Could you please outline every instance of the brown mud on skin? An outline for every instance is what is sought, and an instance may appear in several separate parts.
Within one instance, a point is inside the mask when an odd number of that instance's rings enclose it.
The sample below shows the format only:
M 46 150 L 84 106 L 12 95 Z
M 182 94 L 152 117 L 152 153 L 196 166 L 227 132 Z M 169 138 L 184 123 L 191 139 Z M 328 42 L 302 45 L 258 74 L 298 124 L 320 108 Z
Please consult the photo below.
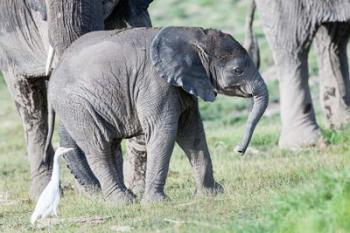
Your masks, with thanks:
M 332 122 L 333 114 L 332 110 L 332 106 L 328 103 L 327 105 L 327 102 L 331 102 L 332 99 L 336 97 L 336 88 L 334 87 L 325 87 L 325 90 L 323 95 L 324 107 L 325 114 L 326 118 L 329 123 L 329 127 L 334 130 L 335 126 Z
M 336 95 L 336 88 L 334 87 L 326 87 L 325 90 L 326 88 L 324 95 L 324 101 L 326 101 L 330 99 L 330 96 L 335 97 Z

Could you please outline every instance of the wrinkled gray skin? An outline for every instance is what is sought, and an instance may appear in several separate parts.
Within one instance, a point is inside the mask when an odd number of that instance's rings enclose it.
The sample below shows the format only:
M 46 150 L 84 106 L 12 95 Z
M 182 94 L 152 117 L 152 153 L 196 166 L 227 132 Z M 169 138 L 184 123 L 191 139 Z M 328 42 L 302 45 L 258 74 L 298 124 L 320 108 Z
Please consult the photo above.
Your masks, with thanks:
M 347 45 L 350 33 L 350 2 L 346 0 L 335 0 L 331 1 L 321 0 L 296 0 L 292 1 L 262 0 L 255 0 L 262 25 L 269 44 L 272 50 L 275 63 L 279 72 L 282 128 L 279 145 L 284 148 L 295 148 L 317 144 L 320 138 L 320 130 L 316 120 L 308 83 L 308 55 L 312 41 L 315 42 L 319 61 L 320 93 L 321 105 L 329 126 L 333 128 L 339 128 L 350 121 L 350 85 L 347 52 Z M 251 38 L 249 41 L 254 42 Z M 251 43 L 248 47 L 252 47 Z
M 42 154 L 44 149 L 47 132 L 47 114 L 46 83 L 49 77 L 45 75 L 45 66 L 49 41 L 56 51 L 56 61 L 59 60 L 60 54 L 78 37 L 88 32 L 96 30 L 119 28 L 129 26 L 150 26 L 151 24 L 147 11 L 149 0 L 103 0 L 99 1 L 77 0 L 64 0 L 60 1 L 48 0 L 0 0 L 0 67 L 11 95 L 15 101 L 17 109 L 21 117 L 25 133 L 32 180 L 30 191 L 30 198 L 36 199 L 48 182 L 51 175 L 51 159 L 46 163 L 42 163 Z M 80 177 L 83 182 L 96 188 L 97 182 L 86 167 L 86 162 L 80 162 L 85 158 L 75 144 L 76 150 L 70 154 L 78 155 L 73 158 L 83 158 L 71 161 L 68 158 L 68 163 L 76 177 Z M 60 144 L 71 144 L 62 128 L 63 140 Z M 48 144 L 48 154 L 52 159 L 53 153 L 52 146 Z M 49 12 L 45 3 L 49 3 Z M 66 158 L 71 157 L 67 154 Z
M 167 27 L 163 29 L 146 28 L 117 31 L 92 32 L 78 39 L 64 54 L 61 62 L 51 77 L 48 94 L 49 101 L 70 135 L 85 153 L 90 167 L 100 183 L 104 197 L 108 200 L 118 202 L 133 202 L 134 196 L 125 186 L 123 180 L 123 172 L 114 155 L 115 151 L 120 145 L 121 139 L 144 135 L 147 153 L 147 165 L 144 201 L 161 201 L 166 198 L 164 188 L 171 156 L 175 142 L 183 149 L 192 165 L 198 194 L 222 192 L 222 187 L 214 181 L 211 159 L 207 145 L 204 131 L 198 108 L 197 96 L 206 101 L 214 101 L 217 93 L 233 96 L 252 97 L 254 103 L 243 139 L 238 149 L 241 153 L 245 152 L 255 127 L 268 105 L 268 92 L 265 84 L 247 53 L 238 42 L 228 35 L 212 29 Z

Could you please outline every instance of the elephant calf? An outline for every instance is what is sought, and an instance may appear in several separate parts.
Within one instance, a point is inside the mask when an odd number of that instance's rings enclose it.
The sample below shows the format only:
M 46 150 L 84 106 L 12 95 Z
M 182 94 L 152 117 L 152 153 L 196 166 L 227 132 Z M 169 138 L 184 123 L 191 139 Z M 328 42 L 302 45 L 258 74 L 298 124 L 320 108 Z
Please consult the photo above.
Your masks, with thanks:
M 112 201 L 123 202 L 133 201 L 134 196 L 124 185 L 122 170 L 117 165 L 113 153 L 123 139 L 143 134 L 145 136 L 147 152 L 147 165 L 144 201 L 160 201 L 165 199 L 164 187 L 168 171 L 170 159 L 175 142 L 183 149 L 190 161 L 194 171 L 197 193 L 217 192 L 222 190 L 221 186 L 214 181 L 212 164 L 198 107 L 197 96 L 206 101 L 214 101 L 217 93 L 233 96 L 250 97 L 254 98 L 254 105 L 250 115 L 242 144 L 237 148 L 239 152 L 244 153 L 250 141 L 254 128 L 266 109 L 268 101 L 268 91 L 264 82 L 247 53 L 240 44 L 229 35 L 213 29 L 175 27 L 160 28 L 143 28 L 120 31 L 105 31 L 89 33 L 80 38 L 65 52 L 60 63 L 50 79 L 48 97 L 54 111 L 60 118 L 67 131 L 85 153 L 90 166 L 100 183 L 105 198 Z M 53 125 L 51 121 L 51 133 Z

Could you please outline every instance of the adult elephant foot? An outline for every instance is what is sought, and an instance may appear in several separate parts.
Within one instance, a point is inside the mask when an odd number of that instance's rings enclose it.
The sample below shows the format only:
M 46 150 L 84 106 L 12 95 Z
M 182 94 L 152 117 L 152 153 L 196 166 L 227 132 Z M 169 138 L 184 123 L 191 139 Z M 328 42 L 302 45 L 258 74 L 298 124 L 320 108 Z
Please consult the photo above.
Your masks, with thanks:
M 50 170 L 46 170 L 41 171 L 39 175 L 38 173 L 36 176 L 32 177 L 32 180 L 29 192 L 29 198 L 32 200 L 37 200 L 42 192 L 49 182 L 51 178 L 52 171 Z
M 317 146 L 320 142 L 321 138 L 321 135 L 320 130 L 317 125 L 309 124 L 307 125 L 301 125 L 299 126 L 282 130 L 279 140 L 279 147 L 285 149 L 295 149 L 313 146 Z
M 50 181 L 52 173 L 52 165 L 54 153 L 52 146 L 50 146 L 49 151 L 49 158 L 51 158 L 49 161 L 45 162 L 42 161 L 42 155 L 44 150 L 45 144 L 45 138 L 47 137 L 42 134 L 42 131 L 46 131 L 46 126 L 44 128 L 32 130 L 28 130 L 28 128 L 25 128 L 27 137 L 27 148 L 30 165 L 31 175 L 31 179 L 32 179 L 30 188 L 29 192 L 29 196 L 31 200 L 37 200 L 42 192 Z M 42 128 L 47 122 L 40 122 L 42 123 L 37 122 L 38 125 L 41 125 Z

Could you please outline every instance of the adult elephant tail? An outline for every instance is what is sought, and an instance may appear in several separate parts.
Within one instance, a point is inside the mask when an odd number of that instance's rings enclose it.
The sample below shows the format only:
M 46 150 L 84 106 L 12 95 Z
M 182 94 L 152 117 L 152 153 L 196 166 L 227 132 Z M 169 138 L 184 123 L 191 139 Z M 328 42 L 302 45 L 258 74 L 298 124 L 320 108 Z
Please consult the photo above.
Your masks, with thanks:
M 244 46 L 248 52 L 248 53 L 258 69 L 259 69 L 260 65 L 260 52 L 259 47 L 256 36 L 255 35 L 253 31 L 253 25 L 254 17 L 256 9 L 256 5 L 255 0 L 252 0 L 251 3 L 249 10 L 246 17 L 245 30 L 245 37 Z

